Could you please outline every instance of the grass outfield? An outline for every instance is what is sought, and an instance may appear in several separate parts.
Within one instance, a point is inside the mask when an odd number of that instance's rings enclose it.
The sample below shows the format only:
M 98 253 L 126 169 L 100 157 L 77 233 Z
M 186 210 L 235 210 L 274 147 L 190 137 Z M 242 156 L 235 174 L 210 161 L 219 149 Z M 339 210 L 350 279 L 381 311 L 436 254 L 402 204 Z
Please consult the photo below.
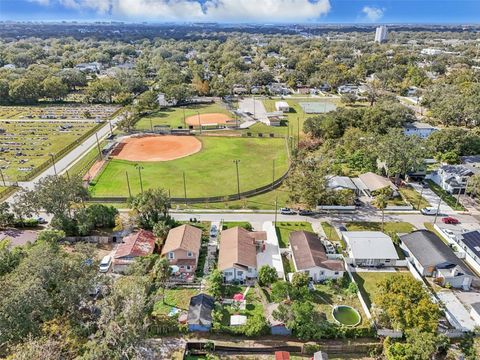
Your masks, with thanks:
M 222 196 L 237 193 L 236 169 L 233 160 L 239 158 L 240 191 L 245 191 L 260 187 L 271 183 L 273 159 L 276 165 L 276 178 L 285 173 L 288 168 L 288 157 L 284 139 L 233 138 L 215 137 L 198 137 L 202 142 L 203 146 L 201 151 L 188 157 L 166 162 L 143 162 L 142 179 L 144 189 L 151 188 L 164 188 L 170 191 L 172 197 L 184 197 L 182 171 L 186 172 L 187 197 Z M 139 174 L 134 162 L 119 160 L 111 160 L 104 170 L 95 180 L 90 189 L 93 196 L 101 197 L 116 196 L 129 196 L 125 172 L 128 171 L 132 195 L 138 194 L 140 190 Z
M 171 128 L 176 128 L 180 127 L 185 128 L 184 117 L 186 118 L 190 116 L 197 115 L 197 113 L 203 114 L 208 113 L 222 113 L 233 117 L 234 115 L 228 111 L 225 107 L 217 103 L 207 104 L 192 105 L 184 107 L 179 107 L 164 109 L 161 110 L 142 118 L 136 123 L 135 128 L 139 130 L 151 130 L 151 127 L 157 125 L 170 125 Z

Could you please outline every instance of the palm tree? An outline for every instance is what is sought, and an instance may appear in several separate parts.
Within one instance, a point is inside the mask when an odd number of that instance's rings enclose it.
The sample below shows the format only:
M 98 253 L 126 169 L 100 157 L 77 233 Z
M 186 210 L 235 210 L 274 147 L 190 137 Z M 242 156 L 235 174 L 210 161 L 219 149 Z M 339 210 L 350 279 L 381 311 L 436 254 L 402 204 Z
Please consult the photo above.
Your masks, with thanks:
M 381 209 L 382 213 L 382 233 L 384 230 L 384 216 L 385 208 L 387 207 L 388 203 L 388 197 L 386 194 L 380 193 L 380 194 L 376 196 L 374 200 L 374 204 L 377 208 Z
M 156 242 L 158 247 L 161 247 L 164 243 L 166 239 L 171 228 L 165 221 L 161 221 L 156 223 L 153 227 L 153 232 L 156 238 Z

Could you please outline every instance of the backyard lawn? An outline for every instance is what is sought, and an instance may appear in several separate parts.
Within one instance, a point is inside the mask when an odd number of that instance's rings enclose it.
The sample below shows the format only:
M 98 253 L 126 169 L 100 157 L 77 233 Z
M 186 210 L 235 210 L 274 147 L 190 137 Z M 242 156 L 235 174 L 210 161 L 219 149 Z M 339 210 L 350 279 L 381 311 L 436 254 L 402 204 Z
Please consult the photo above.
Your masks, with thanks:
M 250 223 L 248 222 L 223 222 L 222 225 L 222 230 L 231 229 L 229 228 L 238 227 L 236 226 L 241 227 L 247 229 L 247 230 L 251 228 L 252 227 Z
M 418 210 L 426 207 L 430 207 L 431 205 L 430 203 L 413 188 L 409 186 L 405 187 L 403 187 L 399 188 L 399 191 L 405 200 L 409 203 L 416 209 Z
M 368 307 L 371 308 L 371 305 L 374 298 L 378 293 L 378 284 L 382 281 L 400 273 L 410 275 L 410 272 L 406 271 L 398 272 L 385 272 L 371 271 L 369 272 L 352 272 L 353 276 L 364 299 Z
M 427 180 L 427 182 L 431 190 L 439 196 L 447 204 L 453 209 L 459 211 L 464 211 L 465 209 L 461 204 L 457 203 L 457 198 L 448 193 L 444 190 L 438 185 L 431 180 Z
M 181 288 L 175 288 L 173 289 L 167 289 L 165 292 L 165 300 L 163 303 L 161 300 L 155 303 L 153 313 L 156 314 L 167 314 L 175 307 L 182 310 L 188 311 L 189 306 L 191 297 L 198 294 L 199 290 L 195 289 Z
M 275 159 L 275 173 L 277 178 L 284 174 L 288 168 L 288 159 L 285 140 L 280 138 L 272 139 L 224 137 L 206 137 L 198 137 L 202 143 L 202 150 L 195 154 L 182 158 L 170 161 L 158 162 L 140 162 L 142 168 L 141 172 L 143 188 L 163 188 L 171 192 L 171 197 L 178 198 L 184 198 L 183 172 L 185 172 L 187 197 L 193 198 L 197 197 L 224 196 L 237 193 L 236 168 L 233 160 L 240 160 L 239 167 L 239 180 L 241 192 L 254 189 L 271 183 L 272 179 L 272 164 Z M 129 196 L 126 174 L 128 172 L 132 196 L 140 192 L 140 177 L 134 162 L 115 159 L 110 161 L 101 174 L 94 180 L 90 190 L 93 196 Z
M 305 231 L 313 232 L 312 225 L 308 222 L 285 222 L 277 222 L 276 226 L 276 230 L 279 242 L 280 248 L 288 248 L 289 242 L 289 236 L 292 231 L 300 231 L 304 230 Z

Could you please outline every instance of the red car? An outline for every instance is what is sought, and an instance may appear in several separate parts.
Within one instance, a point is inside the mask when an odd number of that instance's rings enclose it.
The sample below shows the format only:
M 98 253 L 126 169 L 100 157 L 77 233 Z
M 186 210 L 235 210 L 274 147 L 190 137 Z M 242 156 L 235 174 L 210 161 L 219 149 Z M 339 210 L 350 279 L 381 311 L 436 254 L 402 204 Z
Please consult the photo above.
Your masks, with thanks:
M 446 224 L 452 224 L 454 225 L 459 224 L 459 220 L 455 219 L 457 218 L 449 217 L 444 217 L 443 219 L 442 217 L 442 222 Z

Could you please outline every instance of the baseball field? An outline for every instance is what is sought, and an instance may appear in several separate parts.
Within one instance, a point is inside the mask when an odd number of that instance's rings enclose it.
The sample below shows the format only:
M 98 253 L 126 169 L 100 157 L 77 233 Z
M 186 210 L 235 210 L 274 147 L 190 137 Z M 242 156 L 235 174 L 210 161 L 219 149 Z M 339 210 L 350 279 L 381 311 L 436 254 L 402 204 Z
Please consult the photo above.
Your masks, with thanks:
M 93 197 L 124 196 L 129 196 L 127 178 L 128 173 L 130 188 L 132 195 L 138 194 L 141 190 L 140 181 L 140 174 L 142 179 L 143 189 L 154 188 L 163 188 L 169 190 L 172 197 L 184 197 L 183 173 L 185 173 L 187 192 L 187 197 L 223 196 L 237 193 L 237 180 L 235 160 L 241 160 L 238 164 L 240 185 L 240 191 L 246 191 L 271 183 L 273 176 L 273 163 L 275 159 L 275 178 L 279 177 L 286 172 L 289 163 L 285 140 L 281 138 L 255 138 L 203 136 L 201 137 L 187 137 L 201 142 L 201 150 L 187 156 L 173 159 L 169 161 L 144 161 L 132 161 L 116 158 L 111 159 L 100 174 L 92 181 L 90 189 Z M 158 159 L 158 154 L 151 152 L 152 159 Z

